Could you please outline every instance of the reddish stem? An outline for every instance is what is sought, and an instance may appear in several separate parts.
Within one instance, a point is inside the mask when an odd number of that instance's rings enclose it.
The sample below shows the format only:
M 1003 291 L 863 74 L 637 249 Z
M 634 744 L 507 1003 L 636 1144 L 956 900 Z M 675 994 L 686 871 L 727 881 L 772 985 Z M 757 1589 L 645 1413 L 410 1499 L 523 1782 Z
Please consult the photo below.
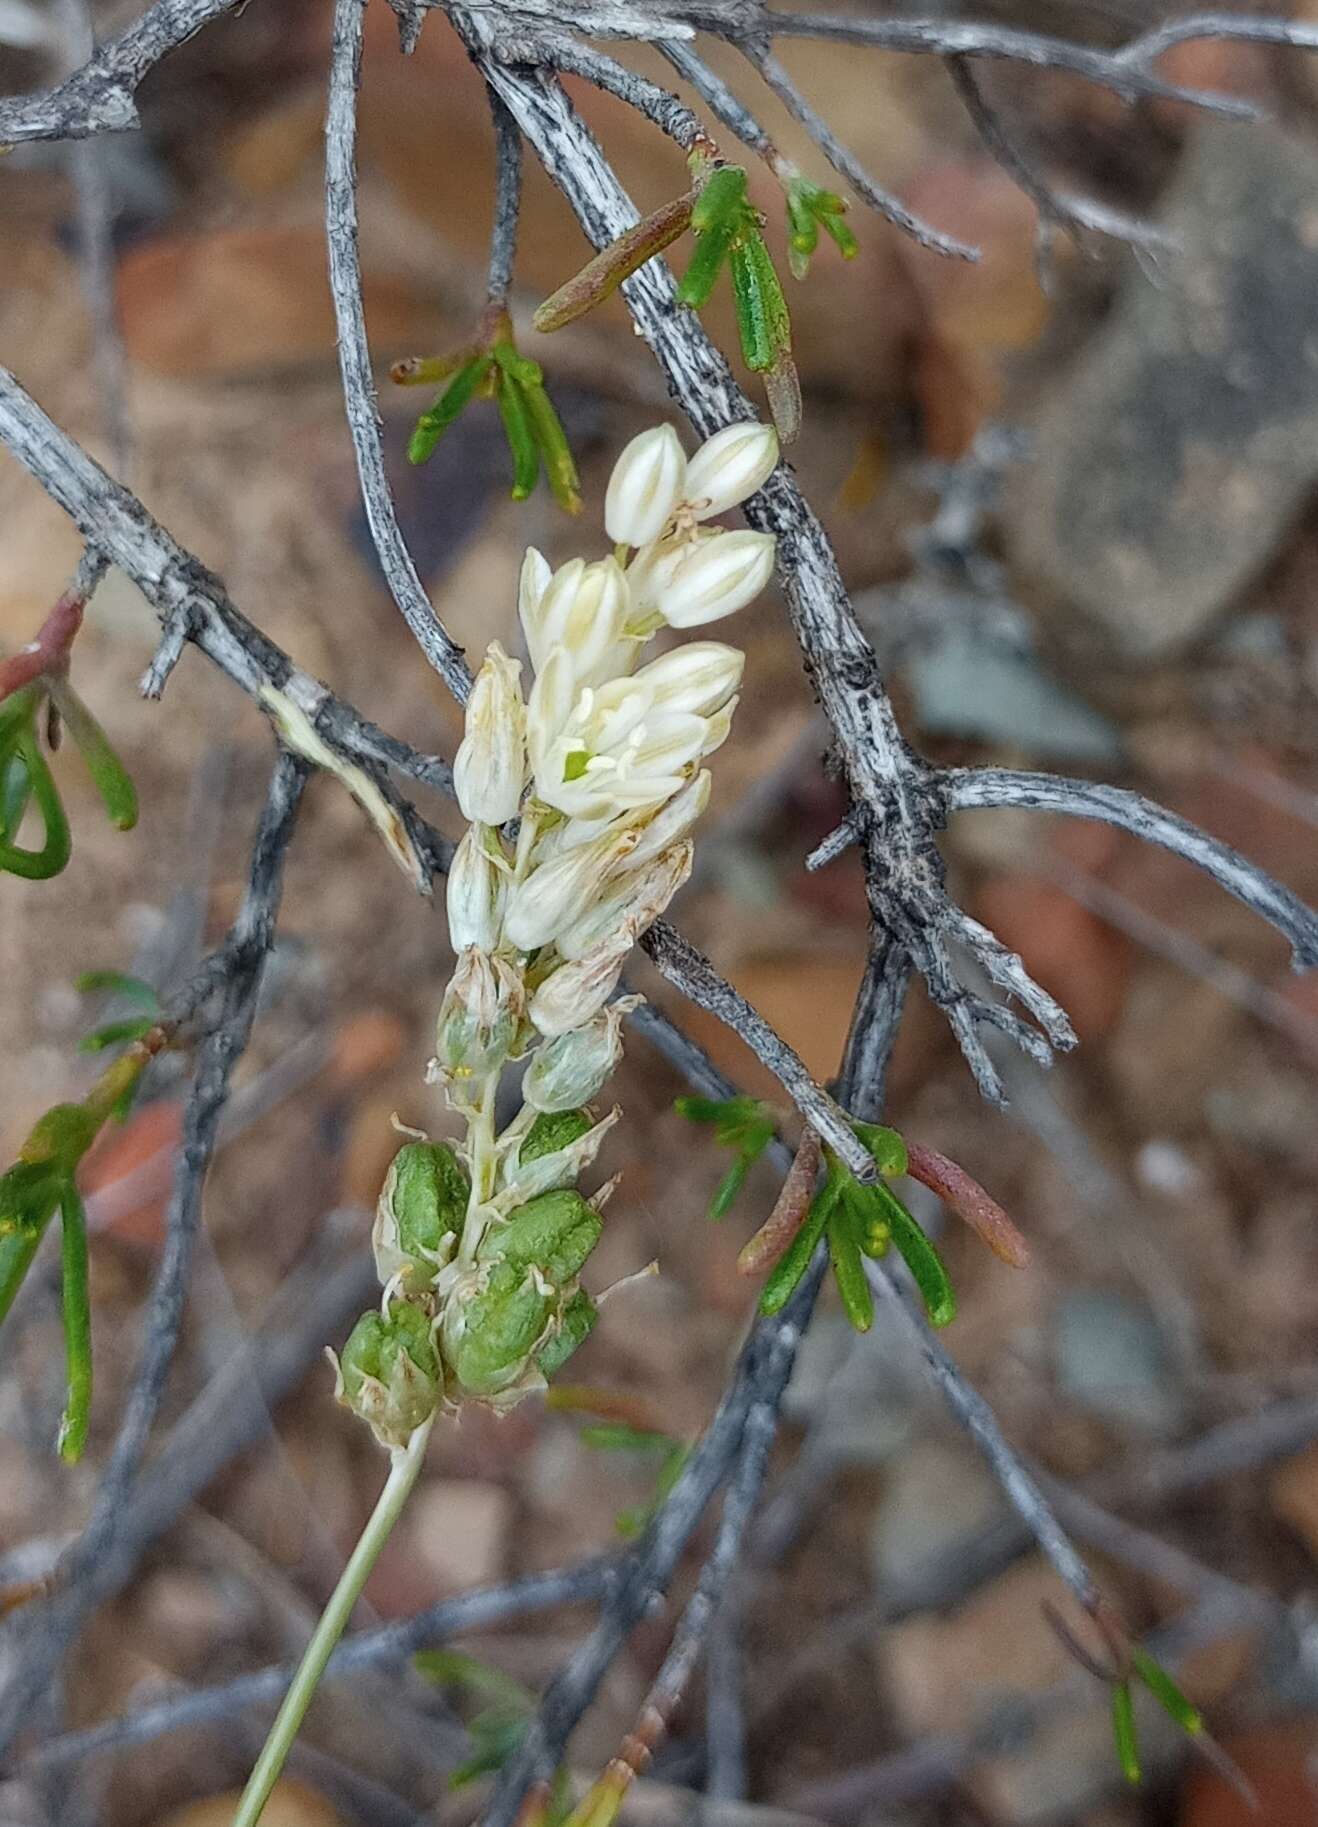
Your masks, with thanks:
M 908 1176 L 932 1189 L 954 1213 L 972 1228 L 1000 1259 L 1013 1267 L 1022 1268 L 1028 1265 L 1030 1258 L 1029 1246 L 1006 1212 L 978 1182 L 956 1163 L 931 1148 L 907 1141 Z
M 69 650 L 81 626 L 87 599 L 82 593 L 71 589 L 58 599 L 34 640 L 18 652 L 0 660 L 0 702 L 45 674 L 62 669 L 67 662 Z

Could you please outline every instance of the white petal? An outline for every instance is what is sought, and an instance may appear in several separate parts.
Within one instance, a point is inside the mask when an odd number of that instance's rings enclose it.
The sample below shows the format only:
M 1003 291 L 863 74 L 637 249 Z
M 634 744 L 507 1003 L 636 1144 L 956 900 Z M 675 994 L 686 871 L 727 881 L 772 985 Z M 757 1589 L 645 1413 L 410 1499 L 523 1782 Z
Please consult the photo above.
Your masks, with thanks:
M 656 577 L 653 595 L 658 611 L 672 626 L 691 627 L 717 620 L 742 608 L 763 590 L 772 576 L 775 545 L 774 536 L 750 531 L 723 532 L 690 548 L 685 557 Z
M 504 920 L 504 935 L 517 949 L 528 952 L 551 941 L 559 930 L 578 919 L 598 893 L 604 878 L 637 842 L 635 832 L 610 833 L 588 845 L 572 850 L 539 867 L 512 891 Z
M 704 443 L 688 464 L 685 497 L 692 511 L 701 520 L 724 513 L 759 490 L 777 465 L 779 454 L 778 435 L 772 426 L 756 423 L 738 423 L 724 429 Z
M 643 432 L 629 442 L 615 464 L 605 496 L 605 525 L 610 538 L 616 542 L 640 548 L 656 539 L 673 515 L 685 491 L 686 458 L 672 426 L 665 424 Z
M 649 663 L 634 676 L 634 684 L 651 688 L 656 705 L 662 709 L 707 715 L 721 706 L 738 689 L 744 666 L 744 654 L 739 650 L 719 642 L 691 642 L 675 648 Z
M 508 876 L 497 865 L 487 849 L 487 828 L 478 824 L 469 829 L 459 844 L 449 870 L 446 893 L 450 941 L 456 953 L 472 946 L 491 952 L 498 943 Z
M 565 649 L 555 648 L 549 654 L 534 683 L 527 709 L 527 740 L 532 765 L 538 779 L 550 749 L 563 733 L 576 701 L 576 690 L 571 661 Z
M 548 562 L 535 547 L 527 547 L 519 577 L 518 596 L 518 611 L 533 668 L 537 670 L 542 660 L 544 644 L 540 637 L 540 605 L 553 574 Z

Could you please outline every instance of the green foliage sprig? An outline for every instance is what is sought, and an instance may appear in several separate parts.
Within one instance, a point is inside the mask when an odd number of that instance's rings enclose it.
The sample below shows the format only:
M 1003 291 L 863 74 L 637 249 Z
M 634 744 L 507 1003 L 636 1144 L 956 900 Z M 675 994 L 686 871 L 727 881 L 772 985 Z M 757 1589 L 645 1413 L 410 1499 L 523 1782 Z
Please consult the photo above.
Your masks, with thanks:
M 481 339 L 446 356 L 408 359 L 394 365 L 390 375 L 400 385 L 419 385 L 441 380 L 448 382 L 432 406 L 417 421 L 408 444 L 408 459 L 414 466 L 427 462 L 443 437 L 475 398 L 495 400 L 513 465 L 512 498 L 520 501 L 531 496 L 542 471 L 556 500 L 568 513 L 577 514 L 582 506 L 577 468 L 561 421 L 546 390 L 541 365 L 518 353 L 507 311 L 499 311 Z
M 105 1069 L 81 1103 L 57 1104 L 38 1120 L 20 1149 L 16 1162 L 0 1178 L 0 1322 L 7 1314 L 33 1262 L 47 1226 L 58 1210 L 62 1236 L 63 1319 L 66 1353 L 67 1395 L 57 1447 L 64 1459 L 76 1461 L 83 1451 L 89 1426 L 92 1394 L 92 1353 L 85 1208 L 76 1181 L 81 1163 L 107 1122 L 126 1117 L 149 1060 L 169 1042 L 168 1029 L 153 1015 L 144 1015 L 126 1022 L 111 1022 L 92 1032 L 82 1043 L 84 1050 L 96 1050 L 128 1040 L 128 1049 Z M 82 990 L 113 990 L 130 995 L 142 1005 L 155 1002 L 154 991 L 138 981 L 109 972 L 92 972 L 77 981 Z

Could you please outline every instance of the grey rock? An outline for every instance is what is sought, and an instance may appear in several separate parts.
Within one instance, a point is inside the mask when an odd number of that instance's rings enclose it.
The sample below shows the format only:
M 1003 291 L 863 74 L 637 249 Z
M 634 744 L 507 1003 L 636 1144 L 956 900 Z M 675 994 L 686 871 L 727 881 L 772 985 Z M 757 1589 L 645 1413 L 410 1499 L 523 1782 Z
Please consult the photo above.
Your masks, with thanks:
M 1173 1431 L 1183 1416 L 1183 1402 L 1167 1347 L 1153 1312 L 1142 1303 L 1112 1292 L 1089 1291 L 1070 1295 L 1060 1304 L 1054 1319 L 1054 1361 L 1059 1392 L 1083 1409 L 1122 1428 L 1136 1428 L 1154 1435 Z
M 1121 744 L 1116 728 L 1085 701 L 1050 677 L 1031 653 L 1012 649 L 971 632 L 950 629 L 934 644 L 912 656 L 905 673 L 915 698 L 919 723 L 926 733 L 976 738 L 1020 748 L 1041 759 L 1111 762 L 1119 757 Z
M 1035 431 L 1035 458 L 1017 473 L 1002 510 L 1010 567 L 1019 586 L 1090 654 L 1140 662 L 1176 654 L 1204 634 L 1272 555 L 1318 473 L 1318 155 L 1272 127 L 1212 124 L 1198 130 L 1168 195 L 1163 222 L 1180 243 L 1152 276 L 1133 266 L 1108 323 L 1046 405 Z
M 870 1533 L 871 1563 L 876 1591 L 893 1592 L 940 1553 L 951 1550 L 1006 1514 L 1005 1499 L 985 1464 L 966 1443 L 927 1438 L 917 1441 L 892 1463 Z

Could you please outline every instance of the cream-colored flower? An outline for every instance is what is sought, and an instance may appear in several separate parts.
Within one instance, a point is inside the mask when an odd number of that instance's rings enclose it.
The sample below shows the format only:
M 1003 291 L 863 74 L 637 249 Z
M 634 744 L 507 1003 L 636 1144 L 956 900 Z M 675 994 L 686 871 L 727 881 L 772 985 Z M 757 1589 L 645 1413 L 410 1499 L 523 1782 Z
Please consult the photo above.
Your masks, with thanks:
M 779 453 L 777 433 L 771 426 L 746 421 L 725 428 L 706 441 L 688 461 L 675 432 L 666 424 L 639 434 L 625 447 L 612 472 L 606 496 L 605 518 L 608 535 L 616 542 L 640 548 L 651 545 L 673 526 L 700 522 L 728 511 L 759 490 L 777 465 Z
M 701 531 L 692 539 L 677 541 L 656 557 L 645 576 L 646 599 L 670 626 L 685 628 L 707 624 L 739 611 L 760 594 L 772 577 L 776 541 L 772 535 L 749 531 Z
M 624 448 L 612 471 L 605 498 L 605 524 L 609 537 L 616 542 L 639 548 L 657 540 L 676 512 L 683 496 L 688 462 L 673 427 L 664 423 L 639 434 Z
M 636 846 L 637 834 L 633 831 L 612 829 L 590 843 L 560 854 L 536 869 L 512 889 L 504 916 L 504 935 L 511 945 L 524 952 L 530 952 L 554 940 L 559 930 L 578 920 L 597 896 L 607 875 Z
M 508 879 L 507 868 L 501 868 L 491 852 L 491 844 L 497 841 L 489 827 L 476 823 L 471 826 L 457 847 L 449 870 L 446 893 L 450 941 L 456 953 L 473 946 L 486 951 L 493 950 L 498 942 Z
M 530 1019 L 542 1034 L 551 1038 L 584 1026 L 599 1012 L 616 988 L 625 963 L 634 946 L 638 928 L 625 920 L 614 932 L 574 960 L 559 967 L 538 987 L 529 1004 Z
M 709 732 L 709 719 L 694 713 L 665 709 L 650 686 L 625 677 L 579 693 L 564 715 L 566 696 L 558 687 L 553 664 L 536 684 L 543 697 L 533 706 L 532 723 L 536 792 L 540 799 L 570 817 L 597 820 L 657 806 L 684 787 L 690 766 L 699 759 Z
M 574 558 L 544 581 L 540 567 L 545 563 L 532 548 L 523 566 L 523 586 L 519 593 L 519 610 L 534 672 L 541 673 L 556 648 L 566 651 L 577 685 L 594 684 L 624 671 L 632 645 L 621 640 L 631 598 L 624 573 L 613 556 L 590 564 Z
M 556 940 L 557 948 L 566 960 L 580 960 L 626 929 L 633 942 L 658 918 L 690 874 L 694 846 L 688 841 L 677 841 L 652 858 L 645 868 L 634 873 L 629 870 L 630 857 L 605 885 L 600 897 L 578 920 L 561 930 Z
M 525 713 L 520 684 L 521 661 L 510 659 L 498 642 L 492 642 L 472 688 L 465 711 L 465 733 L 454 760 L 454 788 L 461 810 L 467 819 L 497 826 L 516 816 L 526 773 Z
M 756 422 L 741 422 L 725 428 L 706 441 L 688 462 L 683 493 L 687 510 L 696 521 L 718 516 L 743 502 L 760 489 L 779 462 L 779 441 L 774 427 Z
M 544 1042 L 533 1054 L 522 1082 L 525 1101 L 541 1112 L 575 1109 L 590 1102 L 610 1076 L 622 1054 L 621 1023 L 625 1016 L 642 1003 L 642 996 L 623 997 L 609 1005 L 586 1026 Z

